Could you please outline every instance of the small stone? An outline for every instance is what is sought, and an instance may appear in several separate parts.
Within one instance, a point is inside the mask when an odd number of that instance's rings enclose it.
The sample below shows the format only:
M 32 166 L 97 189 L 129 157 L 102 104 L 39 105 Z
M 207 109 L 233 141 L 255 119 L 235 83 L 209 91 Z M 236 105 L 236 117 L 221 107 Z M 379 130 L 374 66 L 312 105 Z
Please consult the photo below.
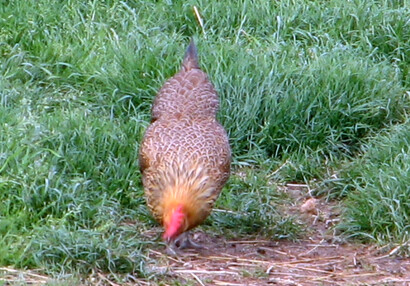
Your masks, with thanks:
M 266 251 L 264 249 L 258 248 L 257 251 L 257 253 L 264 255 L 266 254 Z
M 317 206 L 317 200 L 315 198 L 311 198 L 306 201 L 306 202 L 302 204 L 300 208 L 301 212 L 305 213 L 316 214 L 318 213 Z

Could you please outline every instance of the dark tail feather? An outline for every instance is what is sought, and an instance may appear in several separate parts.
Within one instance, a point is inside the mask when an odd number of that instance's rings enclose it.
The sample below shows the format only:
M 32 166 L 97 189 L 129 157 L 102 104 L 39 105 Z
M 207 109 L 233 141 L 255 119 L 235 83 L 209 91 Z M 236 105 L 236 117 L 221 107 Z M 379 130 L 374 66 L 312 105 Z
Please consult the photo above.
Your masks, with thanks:
M 184 59 L 182 65 L 184 70 L 187 71 L 191 70 L 192 69 L 199 69 L 198 57 L 197 53 L 197 49 L 196 47 L 193 39 L 191 39 L 191 41 L 186 51 Z

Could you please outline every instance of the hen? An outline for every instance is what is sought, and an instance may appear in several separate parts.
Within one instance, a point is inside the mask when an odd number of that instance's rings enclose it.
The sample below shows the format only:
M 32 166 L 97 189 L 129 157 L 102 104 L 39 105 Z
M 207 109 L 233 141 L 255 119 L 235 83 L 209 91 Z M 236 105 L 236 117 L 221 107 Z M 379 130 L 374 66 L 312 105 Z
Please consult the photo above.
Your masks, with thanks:
M 163 238 L 167 243 L 169 252 L 175 253 L 175 247 L 180 248 L 192 246 L 196 246 L 189 238 L 186 232 L 202 223 L 212 211 L 213 206 L 230 174 L 231 152 L 227 134 L 221 124 L 215 119 L 219 106 L 218 96 L 207 76 L 199 67 L 196 46 L 192 40 L 184 57 L 181 70 L 166 82 L 157 94 L 152 107 L 152 119 L 141 144 L 139 158 L 142 180 L 145 191 L 147 204 L 154 217 L 164 228 Z

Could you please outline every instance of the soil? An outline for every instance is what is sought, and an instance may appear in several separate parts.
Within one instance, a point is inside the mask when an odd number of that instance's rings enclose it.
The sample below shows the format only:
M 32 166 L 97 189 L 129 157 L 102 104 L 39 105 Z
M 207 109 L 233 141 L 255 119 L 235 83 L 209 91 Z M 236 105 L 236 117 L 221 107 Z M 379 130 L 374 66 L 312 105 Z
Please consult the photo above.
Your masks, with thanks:
M 295 204 L 287 209 L 289 213 L 298 215 L 306 226 L 308 231 L 306 237 L 296 242 L 267 240 L 266 237 L 262 238 L 255 237 L 235 240 L 226 240 L 222 237 L 214 237 L 201 231 L 194 232 L 193 238 L 207 249 L 187 251 L 177 257 L 172 257 L 166 254 L 165 248 L 149 249 L 149 256 L 157 262 L 151 266 L 149 270 L 165 276 L 163 285 L 176 284 L 164 282 L 179 280 L 181 285 L 410 285 L 410 259 L 396 256 L 397 248 L 390 249 L 382 248 L 372 245 L 347 242 L 336 235 L 331 227 L 337 222 L 340 211 L 337 203 L 327 202 L 321 199 L 314 199 L 307 196 L 300 186 L 289 186 L 285 189 L 294 199 Z M 141 284 L 152 285 L 147 281 L 141 281 Z

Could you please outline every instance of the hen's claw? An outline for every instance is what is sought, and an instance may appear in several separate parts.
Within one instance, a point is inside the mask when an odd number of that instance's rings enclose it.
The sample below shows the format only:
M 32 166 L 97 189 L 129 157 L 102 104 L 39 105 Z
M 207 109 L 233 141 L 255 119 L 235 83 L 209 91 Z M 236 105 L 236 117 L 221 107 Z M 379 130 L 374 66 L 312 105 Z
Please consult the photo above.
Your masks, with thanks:
M 189 248 L 194 249 L 207 249 L 206 247 L 193 241 L 189 235 L 188 233 L 183 233 L 177 238 L 175 242 L 177 244 L 178 242 L 178 248 L 181 249 Z
M 179 253 L 176 248 L 175 250 L 175 245 L 171 244 L 167 244 L 166 249 L 166 251 L 167 255 L 175 257 L 179 256 Z
M 208 248 L 202 245 L 195 242 L 190 238 L 189 234 L 185 232 L 179 236 L 173 241 L 171 241 L 167 244 L 167 248 L 166 251 L 168 255 L 175 256 L 179 256 L 180 252 L 180 250 L 185 249 L 208 249 Z

